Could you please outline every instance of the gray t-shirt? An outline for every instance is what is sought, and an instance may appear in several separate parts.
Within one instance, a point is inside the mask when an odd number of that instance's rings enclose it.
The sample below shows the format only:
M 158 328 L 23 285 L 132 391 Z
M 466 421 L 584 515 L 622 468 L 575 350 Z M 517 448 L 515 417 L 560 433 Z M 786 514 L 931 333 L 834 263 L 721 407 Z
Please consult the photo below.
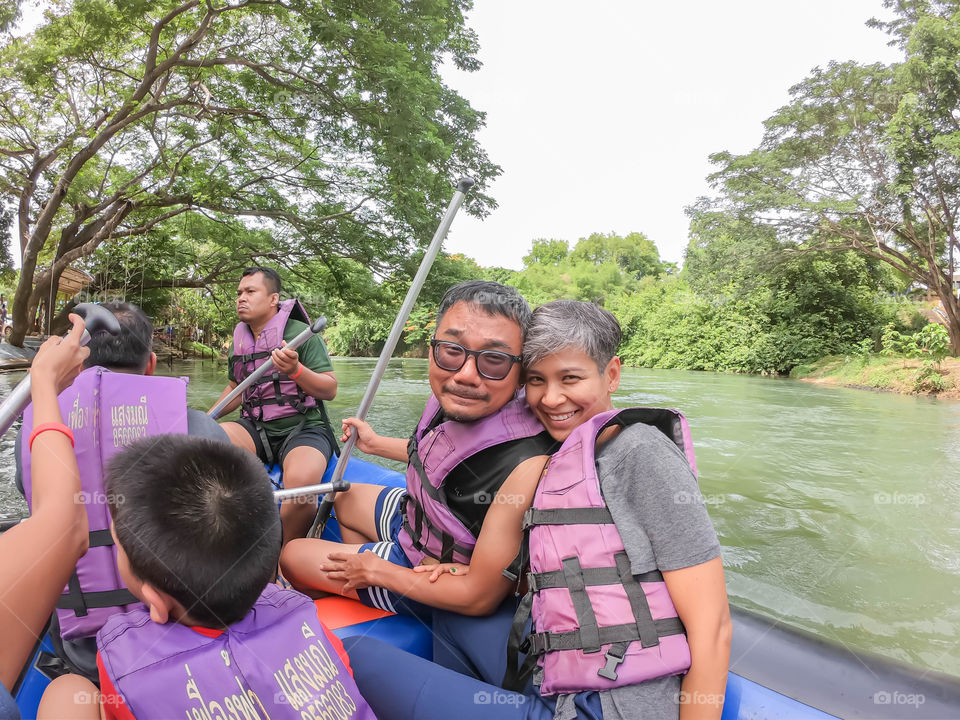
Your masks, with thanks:
M 202 411 L 188 408 L 187 413 L 187 423 L 188 427 L 187 434 L 192 437 L 199 437 L 221 442 L 230 443 L 229 438 L 218 422 Z
M 720 556 L 720 545 L 700 494 L 697 481 L 683 454 L 674 443 L 656 428 L 638 423 L 627 427 L 600 449 L 597 459 L 601 490 L 620 534 L 634 574 L 640 574 L 654 570 L 671 571 L 700 564 Z M 678 717 L 681 676 L 671 676 L 600 693 L 604 720 L 653 719 L 661 720 Z

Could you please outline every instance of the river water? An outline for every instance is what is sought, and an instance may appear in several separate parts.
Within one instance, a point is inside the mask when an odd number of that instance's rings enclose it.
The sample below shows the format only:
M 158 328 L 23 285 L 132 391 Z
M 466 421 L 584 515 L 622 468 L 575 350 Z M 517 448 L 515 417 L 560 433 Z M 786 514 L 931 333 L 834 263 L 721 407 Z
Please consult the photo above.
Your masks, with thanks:
M 960 676 L 960 403 L 821 386 L 778 378 L 625 368 L 616 406 L 646 405 L 676 407 L 688 416 L 696 448 L 702 492 L 722 543 L 729 591 L 732 601 L 859 650 L 871 651 Z M 379 433 L 406 437 L 417 421 L 428 392 L 425 359 L 397 359 L 390 364 L 368 419 Z M 371 359 L 334 358 L 340 390 L 330 409 L 333 422 L 356 411 L 375 361 Z M 225 384 L 225 366 L 207 361 L 178 362 L 169 373 L 191 377 L 189 396 L 192 407 L 210 408 Z M 24 508 L 12 485 L 12 432 L 0 440 L 0 513 L 17 514 Z M 21 374 L 0 375 L 0 396 L 5 396 Z

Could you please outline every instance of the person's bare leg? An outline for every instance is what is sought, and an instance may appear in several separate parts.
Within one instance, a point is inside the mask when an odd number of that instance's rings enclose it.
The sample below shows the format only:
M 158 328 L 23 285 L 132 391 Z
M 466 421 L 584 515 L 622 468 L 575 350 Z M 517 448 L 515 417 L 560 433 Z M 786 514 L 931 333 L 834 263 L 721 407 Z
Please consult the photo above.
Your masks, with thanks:
M 256 446 L 253 439 L 250 434 L 244 426 L 235 422 L 225 422 L 220 424 L 222 429 L 225 431 L 231 443 L 245 449 L 256 455 Z
M 355 599 L 359 599 L 355 590 L 343 591 L 344 581 L 331 579 L 319 567 L 327 561 L 328 554 L 335 552 L 357 553 L 361 544 L 350 545 L 317 539 L 300 539 L 291 540 L 283 549 L 280 559 L 280 565 L 284 578 L 296 589 L 309 595 L 314 591 L 336 594 Z
M 56 678 L 48 686 L 44 692 L 37 710 L 37 720 L 97 720 L 101 719 L 100 704 L 100 692 L 94 684 L 81 676 L 68 674 Z
M 370 542 L 376 542 L 380 539 L 375 514 L 377 498 L 385 486 L 355 483 L 346 491 L 337 493 L 334 498 L 334 508 L 337 522 L 340 528 L 343 543 L 363 544 Z
M 292 489 L 320 483 L 326 468 L 326 459 L 320 451 L 311 446 L 298 446 L 289 451 L 283 461 L 283 484 L 285 489 Z M 283 501 L 280 508 L 284 545 L 296 538 L 304 538 L 311 527 L 317 511 L 317 495 L 304 496 Z

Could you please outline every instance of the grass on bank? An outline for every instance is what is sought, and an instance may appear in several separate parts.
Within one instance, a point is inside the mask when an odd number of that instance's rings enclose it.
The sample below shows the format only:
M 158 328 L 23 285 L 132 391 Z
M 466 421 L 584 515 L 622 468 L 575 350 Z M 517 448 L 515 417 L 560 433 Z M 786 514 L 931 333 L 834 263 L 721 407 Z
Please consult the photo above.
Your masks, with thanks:
M 196 341 L 190 341 L 185 344 L 183 348 L 185 355 L 189 355 L 214 358 L 218 358 L 223 356 L 223 353 L 217 350 L 212 347 Z
M 828 356 L 815 362 L 796 366 L 790 373 L 790 377 L 819 383 L 870 388 L 907 394 L 937 394 L 947 397 L 960 397 L 960 358 L 946 358 L 938 363 L 900 356 L 887 357 L 878 355 L 860 356 Z

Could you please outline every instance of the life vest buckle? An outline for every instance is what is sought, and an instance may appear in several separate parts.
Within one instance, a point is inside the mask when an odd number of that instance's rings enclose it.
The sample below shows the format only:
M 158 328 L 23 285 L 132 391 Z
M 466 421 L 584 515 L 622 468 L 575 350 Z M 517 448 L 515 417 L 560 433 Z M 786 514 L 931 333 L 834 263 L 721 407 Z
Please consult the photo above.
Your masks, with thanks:
M 624 662 L 626 649 L 622 647 L 617 649 L 617 645 L 612 645 L 605 654 L 606 661 L 606 665 L 598 670 L 598 675 L 612 681 L 616 681 L 618 677 L 617 669 L 618 665 Z
M 531 633 L 524 642 L 529 644 L 529 652 L 537 655 L 541 655 L 550 652 L 552 648 L 550 633 Z
M 533 521 L 534 513 L 533 508 L 528 508 L 524 513 L 522 517 L 522 530 L 525 531 L 533 525 Z

